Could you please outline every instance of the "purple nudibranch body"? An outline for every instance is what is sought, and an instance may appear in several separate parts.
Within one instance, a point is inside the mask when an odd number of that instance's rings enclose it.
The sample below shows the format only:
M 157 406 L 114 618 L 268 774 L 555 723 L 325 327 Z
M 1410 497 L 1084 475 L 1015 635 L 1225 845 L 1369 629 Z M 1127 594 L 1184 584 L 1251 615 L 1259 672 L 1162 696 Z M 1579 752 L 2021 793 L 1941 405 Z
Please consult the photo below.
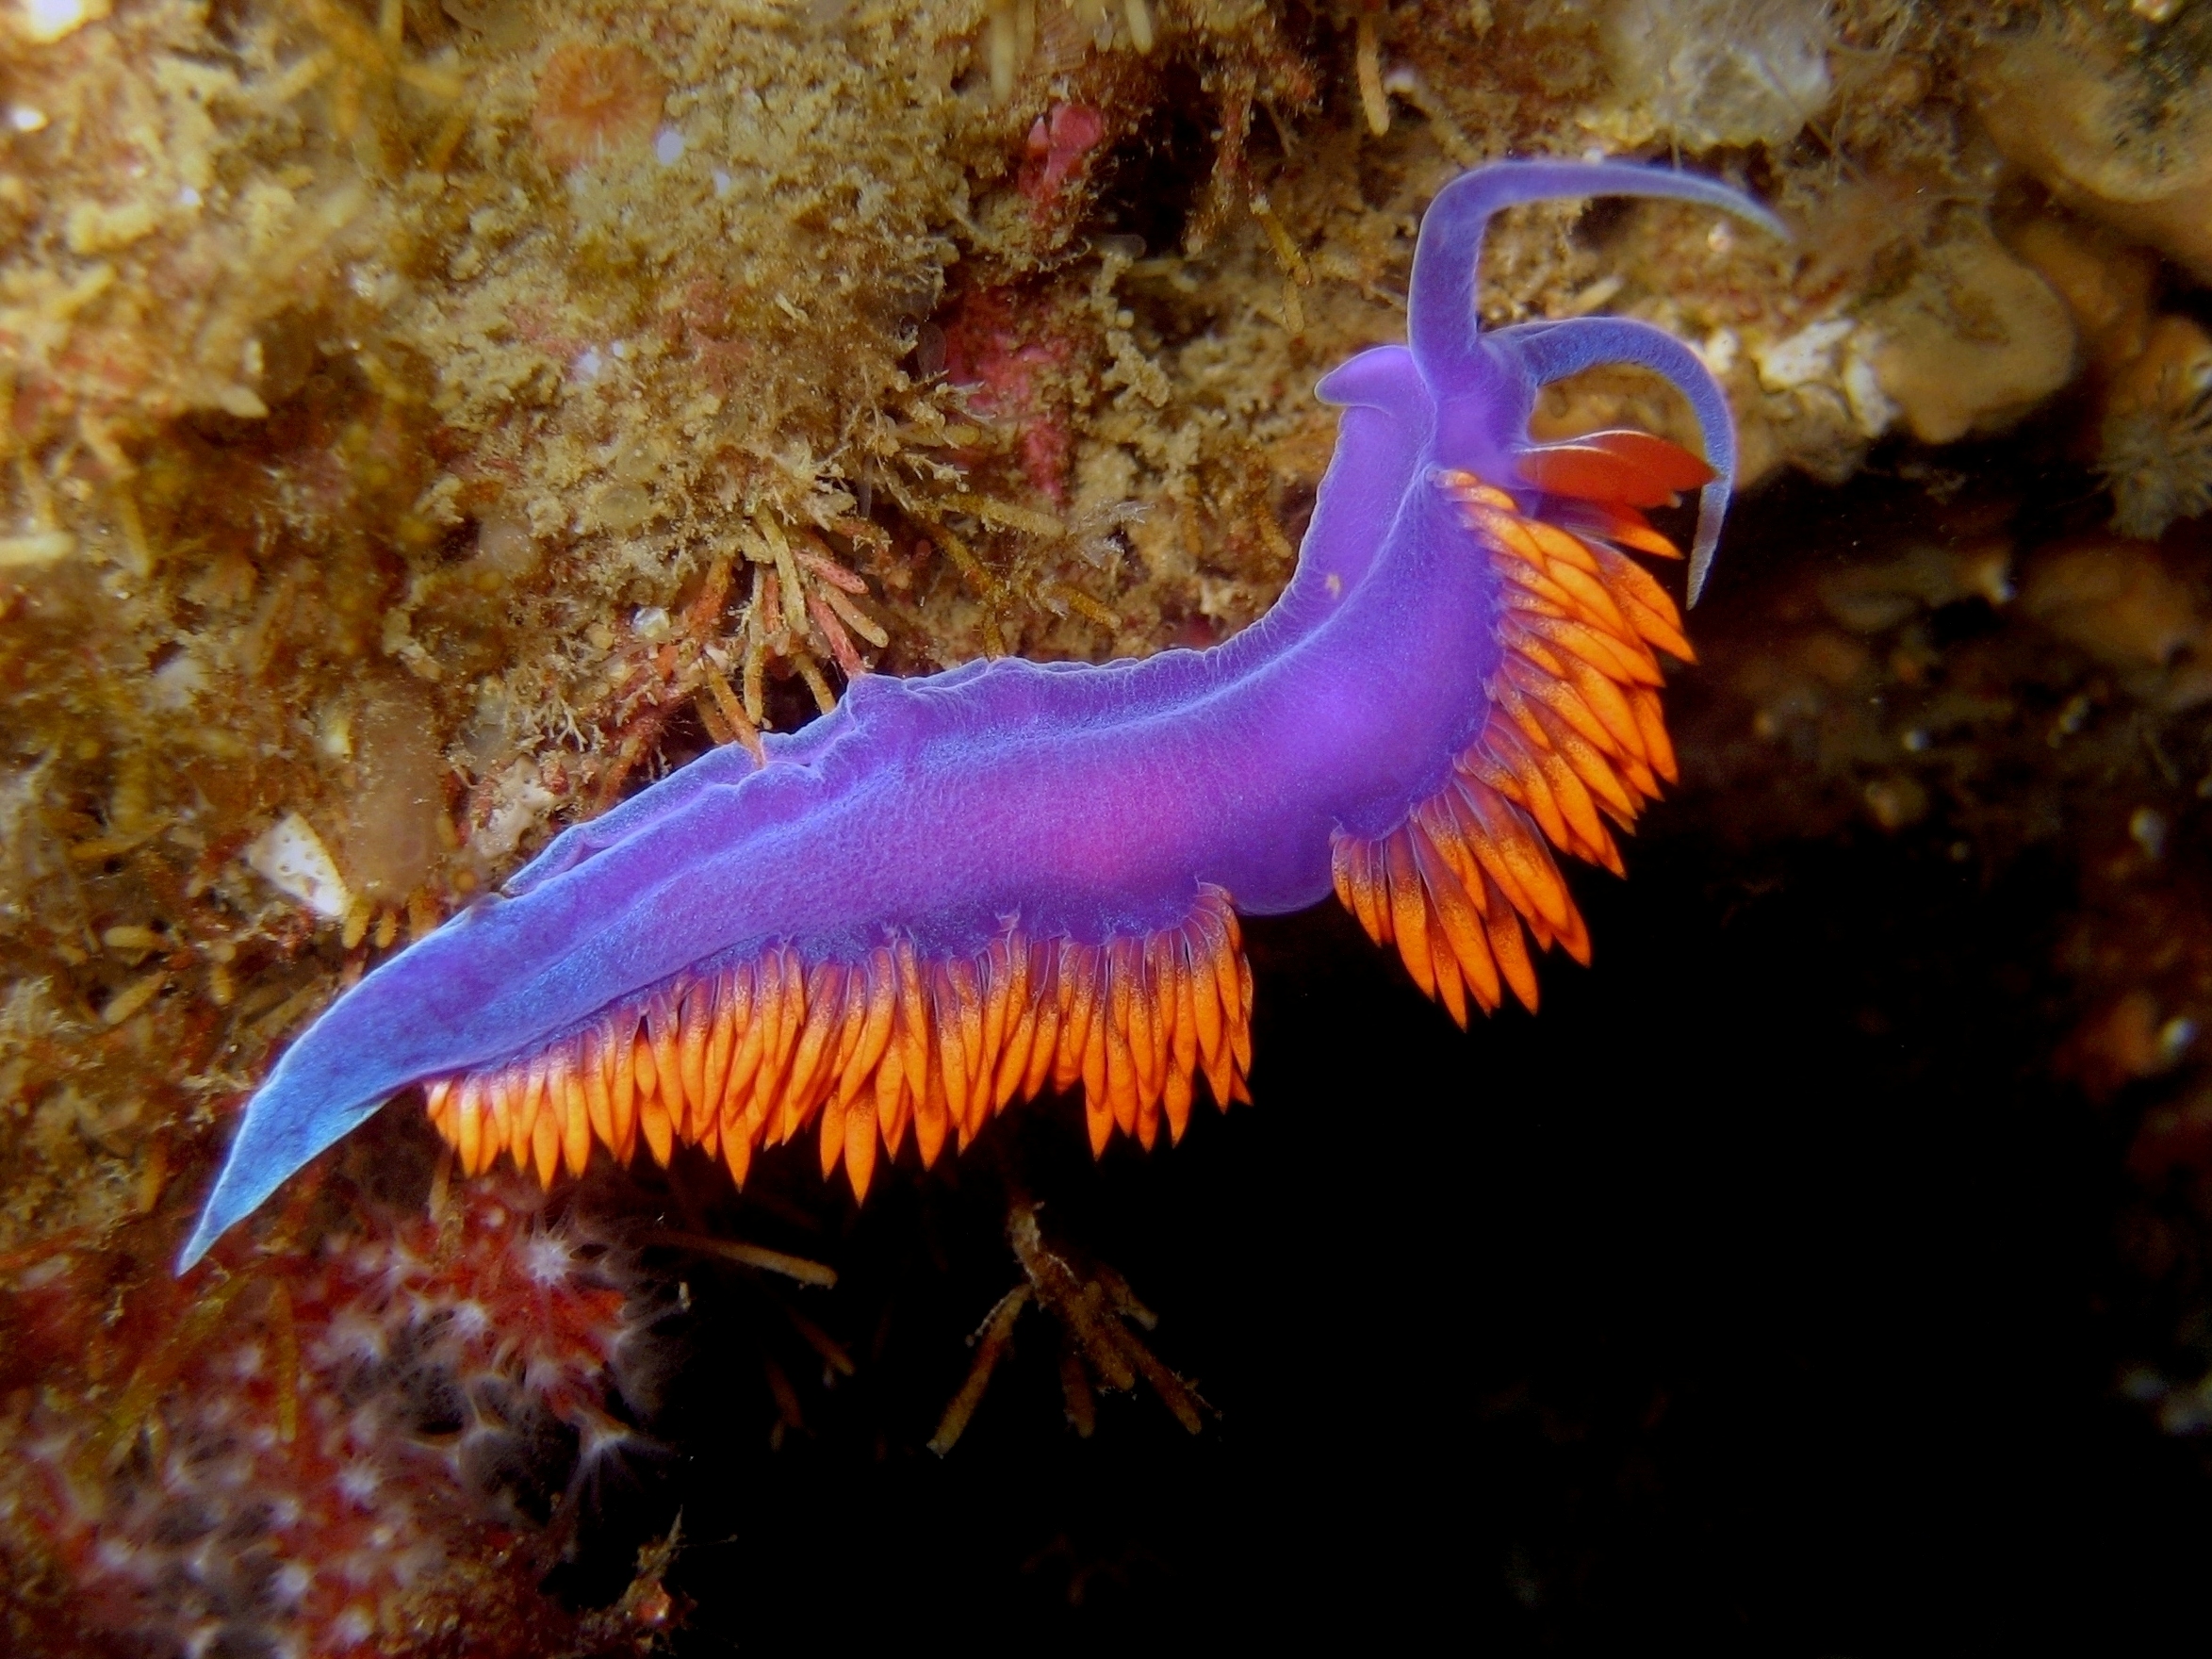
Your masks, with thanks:
M 1094 1115 L 1176 1094 L 1202 1059 L 1223 1106 L 1250 1060 L 1214 1028 L 1250 1013 L 1211 902 L 1252 913 L 1289 912 L 1339 889 L 1434 991 L 1408 938 L 1450 935 L 1461 954 L 1432 953 L 1450 996 L 1523 981 L 1491 909 L 1574 949 L 1580 928 L 1541 842 L 1605 858 L 1604 830 L 1577 833 L 1575 771 L 1610 732 L 1620 778 L 1672 774 L 1654 713 L 1586 682 L 1593 671 L 1649 700 L 1648 651 L 1629 627 L 1662 604 L 1614 565 L 1658 490 L 1615 489 L 1565 535 L 1551 525 L 1594 491 L 1532 485 L 1527 422 L 1539 387 L 1596 363 L 1638 363 L 1679 386 L 1701 426 L 1705 479 L 1689 576 L 1693 599 L 1709 567 L 1732 478 L 1735 441 L 1725 398 L 1694 353 L 1651 325 L 1597 317 L 1479 332 L 1474 289 L 1483 224 L 1499 207 L 1542 199 L 1614 194 L 1688 199 L 1780 228 L 1740 192 L 1692 175 L 1624 163 L 1502 162 L 1459 176 L 1430 205 L 1413 263 L 1408 343 L 1362 352 L 1319 384 L 1342 423 L 1293 581 L 1265 618 L 1221 646 L 1091 666 L 996 660 L 912 680 L 858 678 L 836 711 L 795 735 L 768 737 L 763 765 L 736 745 L 711 753 L 554 841 L 503 890 L 388 960 L 338 998 L 283 1055 L 253 1099 L 178 1267 L 184 1271 L 290 1175 L 403 1089 L 433 1083 L 433 1115 L 476 1168 L 508 1140 L 549 1174 L 563 1095 L 612 1148 L 634 1145 L 630 1111 L 664 1158 L 667 1134 L 730 1147 L 791 1134 L 814 1112 L 869 1111 L 852 1068 L 867 1070 L 893 1153 L 906 1124 L 945 1109 L 966 1142 L 965 1105 L 1083 1077 Z M 1550 662 L 1583 693 L 1563 725 L 1530 663 Z M 785 1033 L 746 1043 L 746 1009 L 790 1012 Z M 515 1088 L 448 1093 L 439 1079 L 497 1076 Z M 907 963 L 949 964 L 918 1002 Z M 1581 551 L 1589 552 L 1612 600 L 1579 586 Z M 1558 646 L 1508 652 L 1525 624 Z M 1586 797 L 1626 823 L 1595 780 Z M 1419 880 L 1431 908 L 1402 908 Z

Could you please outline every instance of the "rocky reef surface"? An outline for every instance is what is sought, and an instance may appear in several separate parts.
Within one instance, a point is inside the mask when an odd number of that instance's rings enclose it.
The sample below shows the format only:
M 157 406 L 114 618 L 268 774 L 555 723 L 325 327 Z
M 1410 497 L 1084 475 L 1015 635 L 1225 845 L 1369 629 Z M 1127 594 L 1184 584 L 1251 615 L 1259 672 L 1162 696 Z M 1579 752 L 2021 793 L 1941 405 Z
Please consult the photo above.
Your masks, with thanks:
M 634 1353 L 682 1278 L 639 1266 L 702 1250 L 728 1195 L 685 1197 L 680 1243 L 633 1236 L 661 1195 L 614 1180 L 541 1200 L 451 1188 L 419 1140 L 341 1155 L 184 1291 L 165 1270 L 236 1109 L 277 1046 L 372 962 L 500 880 L 550 835 L 702 748 L 803 723 L 858 672 L 918 672 L 991 653 L 1096 660 L 1222 639 L 1263 612 L 1286 578 L 1334 432 L 1311 384 L 1356 348 L 1397 337 L 1420 207 L 1457 170 L 1503 154 L 1635 154 L 1714 171 L 1769 200 L 1796 235 L 1782 246 L 1668 205 L 1559 204 L 1504 221 L 1483 280 L 1491 321 L 1616 311 L 1687 337 L 1729 390 L 1752 491 L 1683 688 L 1685 787 L 1663 831 L 1760 859 L 1868 838 L 1989 877 L 2034 859 L 2069 871 L 2034 982 L 2055 1012 L 2043 1065 L 2125 1133 L 2125 1232 L 2154 1343 L 2111 1379 L 2177 1435 L 2212 1425 L 2203 1263 L 2212 1211 L 2212 1095 L 2196 1038 L 2212 1007 L 2203 802 L 2212 792 L 2212 339 L 2205 335 L 2212 17 L 2189 4 L 1912 6 L 1887 0 L 1462 0 L 1322 7 L 1240 0 L 8 0 L 0 17 L 0 1550 L 11 1651 L 540 1651 L 650 1646 L 675 1616 L 663 1551 L 582 1599 L 542 1592 L 605 1462 L 638 1461 L 660 1386 Z M 1032 1250 L 1025 1292 L 1080 1336 L 1067 1403 L 1139 1379 L 1195 1422 L 1200 1405 L 1133 1335 L 1142 1303 L 1088 1304 Z M 795 1377 L 882 1357 L 766 1291 L 761 1433 L 807 1421 Z M 1624 422 L 1691 436 L 1669 393 L 1630 373 L 1592 373 L 1547 394 L 1546 435 Z M 809 1260 L 740 1261 L 780 1285 Z

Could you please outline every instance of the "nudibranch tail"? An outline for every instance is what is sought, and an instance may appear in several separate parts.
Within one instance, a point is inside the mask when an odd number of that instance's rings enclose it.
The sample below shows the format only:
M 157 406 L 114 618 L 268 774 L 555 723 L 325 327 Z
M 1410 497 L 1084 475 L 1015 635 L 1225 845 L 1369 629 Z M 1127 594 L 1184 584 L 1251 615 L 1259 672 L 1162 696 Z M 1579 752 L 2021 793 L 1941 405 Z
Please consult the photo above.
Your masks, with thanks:
M 652 991 L 537 1051 L 489 1068 L 438 1076 L 425 1084 L 429 1119 L 470 1176 L 487 1171 L 502 1154 L 549 1186 L 561 1170 L 581 1174 L 598 1145 L 624 1163 L 643 1148 L 664 1167 L 680 1143 L 722 1160 L 742 1187 L 756 1153 L 815 1129 L 824 1178 L 843 1166 L 856 1196 L 865 1197 L 879 1158 L 895 1158 L 911 1132 L 922 1165 L 932 1166 L 950 1139 L 962 1150 L 1011 1102 L 1080 1087 L 1094 1154 L 1119 1132 L 1151 1149 L 1163 1127 L 1178 1142 L 1187 1129 L 1200 1076 L 1220 1108 L 1247 1099 L 1253 985 L 1236 914 L 1222 890 L 1204 886 L 1180 926 L 1093 943 L 1032 938 L 1011 924 L 973 956 L 927 960 L 901 934 L 851 961 L 808 961 L 788 943 Z
M 1581 963 L 1589 961 L 1589 936 L 1549 849 L 1622 871 L 1608 819 L 1625 830 L 1679 770 L 1658 700 L 1663 677 L 1655 650 L 1694 662 L 1672 599 L 1621 547 L 1673 559 L 1681 555 L 1639 512 L 1709 475 L 1695 456 L 1643 434 L 1605 433 L 1538 451 L 1532 480 L 1558 493 L 1548 518 L 1522 512 L 1510 496 L 1462 472 L 1438 480 L 1487 551 L 1500 584 L 1495 632 L 1502 651 L 1486 685 L 1490 713 L 1478 738 L 1455 760 L 1451 778 L 1388 834 L 1368 839 L 1338 832 L 1332 848 L 1336 893 L 1378 944 L 1395 944 L 1413 979 L 1465 1027 L 1468 1001 L 1493 1012 L 1509 992 L 1533 1012 L 1539 990 L 1524 930 L 1541 951 L 1556 944 Z

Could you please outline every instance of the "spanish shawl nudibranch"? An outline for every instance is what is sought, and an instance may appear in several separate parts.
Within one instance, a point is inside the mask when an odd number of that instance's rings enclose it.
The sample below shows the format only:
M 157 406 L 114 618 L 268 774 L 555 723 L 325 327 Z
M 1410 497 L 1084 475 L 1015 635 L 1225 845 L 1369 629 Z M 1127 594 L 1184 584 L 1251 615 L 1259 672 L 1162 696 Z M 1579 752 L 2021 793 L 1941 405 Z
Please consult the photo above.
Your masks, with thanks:
M 1421 225 L 1409 293 L 1409 345 L 1369 349 L 1322 379 L 1318 393 L 1345 413 L 1293 581 L 1267 616 L 1221 647 L 1090 666 L 998 659 L 913 680 L 860 678 L 835 712 L 753 758 L 734 745 L 698 759 L 597 820 L 566 830 L 504 890 L 367 975 L 286 1051 L 252 1101 L 179 1269 L 397 1092 L 422 1084 L 432 1121 L 471 1174 L 507 1152 L 544 1179 L 586 1167 L 595 1141 L 627 1161 L 641 1140 L 663 1163 L 680 1140 L 721 1158 L 742 1183 L 755 1151 L 817 1125 L 824 1175 L 842 1163 L 857 1194 L 911 1130 L 925 1166 L 953 1135 L 963 1148 L 1008 1101 L 1082 1085 L 1091 1142 L 1183 1135 L 1201 1071 L 1217 1103 L 1246 1097 L 1253 988 L 1236 914 L 1289 912 L 1335 892 L 1453 1016 L 1538 995 L 1525 934 L 1586 962 L 1588 937 L 1549 849 L 1621 870 L 1607 817 L 1625 829 L 1676 769 L 1659 706 L 1660 649 L 1690 661 L 1674 603 L 1625 550 L 1679 557 L 1640 511 L 1703 485 L 1687 585 L 1694 600 L 1714 550 L 1733 472 L 1734 435 L 1724 395 L 1690 350 L 1650 324 L 1597 317 L 1477 331 L 1476 267 L 1486 221 L 1511 204 L 1602 194 L 1684 198 L 1780 228 L 1745 196 L 1705 179 L 1625 163 L 1503 162 L 1463 174 L 1436 196 Z M 1539 445 L 1526 432 L 1538 387 L 1598 363 L 1641 364 L 1679 386 L 1699 420 L 1706 459 L 1635 431 Z

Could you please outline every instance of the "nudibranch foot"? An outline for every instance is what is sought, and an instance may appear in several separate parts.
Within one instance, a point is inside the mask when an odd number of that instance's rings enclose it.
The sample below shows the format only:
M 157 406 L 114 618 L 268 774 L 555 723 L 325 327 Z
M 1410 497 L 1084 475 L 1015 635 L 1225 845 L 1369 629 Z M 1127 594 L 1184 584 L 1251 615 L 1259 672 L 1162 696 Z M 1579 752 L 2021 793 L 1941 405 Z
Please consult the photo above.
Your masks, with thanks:
M 1172 1142 L 1186 1133 L 1200 1076 L 1219 1107 L 1247 1099 L 1253 979 L 1228 895 L 1204 886 L 1179 926 L 1092 943 L 1032 938 L 1014 921 L 975 955 L 929 960 L 902 933 L 852 961 L 809 961 L 790 943 L 655 988 L 542 1048 L 492 1067 L 437 1076 L 425 1084 L 429 1119 L 470 1176 L 487 1171 L 503 1152 L 549 1186 L 563 1169 L 581 1174 L 596 1144 L 627 1163 L 642 1145 L 664 1167 L 679 1143 L 699 1146 L 743 1186 L 756 1152 L 816 1130 L 824 1178 L 843 1166 L 856 1196 L 865 1197 L 879 1158 L 896 1158 L 910 1130 L 923 1166 L 932 1166 L 950 1138 L 963 1150 L 1008 1103 L 1081 1087 L 1093 1153 L 1120 1133 L 1151 1149 L 1164 1125 Z
M 1643 433 L 1602 433 L 1524 454 L 1523 477 L 1560 496 L 1547 518 L 1521 512 L 1512 497 L 1465 472 L 1442 472 L 1436 481 L 1485 548 L 1499 580 L 1495 632 L 1501 654 L 1486 684 L 1489 712 L 1479 738 L 1455 759 L 1452 777 L 1379 838 L 1337 833 L 1331 848 L 1337 895 L 1379 945 L 1395 944 L 1414 981 L 1465 1027 L 1469 997 L 1487 1013 L 1510 992 L 1532 1013 L 1539 990 L 1524 930 L 1542 951 L 1556 944 L 1587 964 L 1590 939 L 1549 848 L 1622 872 L 1607 818 L 1625 830 L 1679 773 L 1657 698 L 1663 676 L 1655 649 L 1694 662 L 1675 604 L 1659 583 L 1614 543 L 1664 558 L 1681 555 L 1639 512 L 1705 482 L 1712 473 L 1696 456 Z

